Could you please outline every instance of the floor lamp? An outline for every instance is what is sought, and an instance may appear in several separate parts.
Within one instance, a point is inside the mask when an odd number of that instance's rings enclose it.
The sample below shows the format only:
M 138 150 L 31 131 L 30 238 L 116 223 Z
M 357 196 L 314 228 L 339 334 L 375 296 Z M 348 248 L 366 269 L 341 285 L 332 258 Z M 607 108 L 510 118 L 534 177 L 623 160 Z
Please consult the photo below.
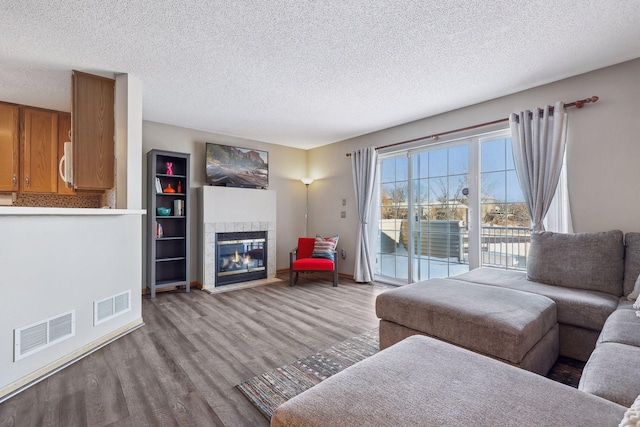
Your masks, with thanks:
M 306 195 L 305 216 L 305 237 L 309 236 L 308 235 L 308 217 L 309 195 L 309 185 L 315 180 L 311 178 L 304 178 L 300 180 L 305 184 L 306 188 Z

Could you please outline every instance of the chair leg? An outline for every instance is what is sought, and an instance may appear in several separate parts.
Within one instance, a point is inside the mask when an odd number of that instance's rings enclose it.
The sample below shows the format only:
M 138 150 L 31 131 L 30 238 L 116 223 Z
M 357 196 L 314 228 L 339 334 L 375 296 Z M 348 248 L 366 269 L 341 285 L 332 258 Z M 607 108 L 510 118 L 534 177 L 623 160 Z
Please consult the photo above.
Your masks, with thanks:
M 293 287 L 294 285 L 294 274 L 293 270 L 290 269 L 290 287 Z
M 333 285 L 333 287 L 337 287 L 338 285 L 338 271 L 336 270 L 334 270 Z

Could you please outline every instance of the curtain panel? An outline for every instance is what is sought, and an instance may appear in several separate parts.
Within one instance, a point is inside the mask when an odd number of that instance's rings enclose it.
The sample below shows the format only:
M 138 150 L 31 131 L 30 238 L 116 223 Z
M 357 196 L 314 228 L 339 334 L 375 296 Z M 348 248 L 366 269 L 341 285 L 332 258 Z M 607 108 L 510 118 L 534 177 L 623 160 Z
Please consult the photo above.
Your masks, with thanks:
M 554 198 L 562 170 L 566 143 L 566 115 L 563 102 L 556 102 L 551 116 L 550 112 L 551 106 L 546 106 L 542 109 L 537 108 L 532 111 L 526 110 L 519 113 L 512 113 L 509 120 L 511 130 L 514 161 L 519 182 L 524 194 L 525 200 L 530 217 L 533 231 L 541 231 L 545 230 L 543 222 Z
M 371 282 L 374 278 L 374 259 L 375 223 L 374 219 L 375 215 L 372 211 L 375 204 L 373 203 L 376 192 L 377 162 L 377 152 L 374 146 L 352 152 L 351 159 L 355 194 L 359 223 L 355 255 L 354 278 L 356 282 Z

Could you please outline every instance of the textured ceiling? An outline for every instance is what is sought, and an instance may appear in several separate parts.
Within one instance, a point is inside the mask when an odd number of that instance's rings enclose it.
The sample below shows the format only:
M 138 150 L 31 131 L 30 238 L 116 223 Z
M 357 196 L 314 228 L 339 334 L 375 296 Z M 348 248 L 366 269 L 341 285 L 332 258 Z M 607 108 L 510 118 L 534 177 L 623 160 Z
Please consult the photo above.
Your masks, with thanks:
M 416 1 L 412 0 L 253 0 L 249 1 L 99 0 L 62 1 L 0 0 L 0 99 L 68 111 L 70 103 L 70 71 L 131 73 L 143 82 L 143 119 L 302 148 L 311 148 L 455 109 L 624 61 L 640 57 L 640 2 L 636 0 L 491 1 L 487 0 Z

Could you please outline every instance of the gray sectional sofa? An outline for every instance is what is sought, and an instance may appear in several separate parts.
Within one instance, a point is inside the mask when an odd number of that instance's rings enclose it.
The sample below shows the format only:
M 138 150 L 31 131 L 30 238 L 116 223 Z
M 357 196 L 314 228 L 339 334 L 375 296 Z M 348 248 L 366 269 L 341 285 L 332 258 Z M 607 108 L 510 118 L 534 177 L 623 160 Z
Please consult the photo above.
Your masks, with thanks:
M 545 296 L 555 301 L 560 335 L 560 355 L 586 361 L 594 350 L 599 334 L 608 318 L 631 291 L 640 272 L 640 233 L 627 233 L 629 259 L 634 255 L 639 258 L 634 262 L 625 259 L 625 247 L 622 231 L 614 230 L 609 232 L 566 234 L 547 232 L 533 234 L 526 272 L 480 268 L 452 278 L 458 280 L 519 290 Z M 631 267 L 625 268 L 626 262 Z
M 640 392 L 640 320 L 627 297 L 632 292 L 640 274 L 640 233 L 610 232 L 563 234 L 545 232 L 533 234 L 527 273 L 483 268 L 456 277 L 421 282 L 388 291 L 378 296 L 376 309 L 380 322 L 381 352 L 347 369 L 281 406 L 272 417 L 272 426 L 307 425 L 340 425 L 339 419 L 349 420 L 349 425 L 459 425 L 472 420 L 478 425 L 616 425 Z M 510 365 L 545 374 L 550 359 L 554 359 L 559 354 L 587 362 L 577 390 Z
M 547 232 L 533 233 L 527 272 L 481 268 L 447 279 L 453 287 L 459 286 L 459 281 L 474 286 L 487 286 L 518 291 L 545 297 L 554 302 L 559 329 L 559 354 L 586 362 L 579 389 L 629 407 L 640 393 L 640 375 L 633 375 L 640 369 L 640 320 L 627 297 L 632 291 L 640 273 L 640 233 L 623 233 L 617 229 L 609 232 L 565 234 Z M 378 297 L 376 309 L 381 320 L 380 333 L 381 348 L 408 336 L 406 316 L 398 321 L 398 314 L 416 302 L 397 296 L 407 292 L 422 293 L 430 286 L 431 281 L 424 281 L 389 291 Z M 409 331 L 416 334 L 429 335 L 452 342 L 449 338 L 430 333 L 427 328 Z M 461 345 L 475 351 L 473 346 Z M 469 300 L 469 306 L 473 307 L 474 302 Z M 479 334 L 478 340 L 485 339 Z M 624 366 L 632 370 L 620 369 Z

